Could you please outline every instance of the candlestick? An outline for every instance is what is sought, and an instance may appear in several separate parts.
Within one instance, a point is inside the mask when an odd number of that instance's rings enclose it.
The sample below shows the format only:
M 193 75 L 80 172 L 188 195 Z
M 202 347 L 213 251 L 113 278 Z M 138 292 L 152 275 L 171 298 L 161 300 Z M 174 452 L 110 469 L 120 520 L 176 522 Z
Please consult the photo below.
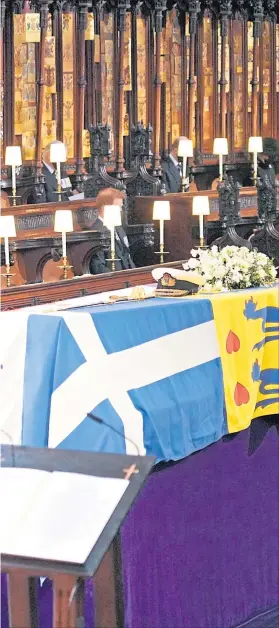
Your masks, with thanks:
M 156 254 L 160 255 L 160 263 L 164 263 L 164 255 L 168 255 L 168 251 L 164 251 L 164 220 L 170 220 L 170 205 L 169 201 L 155 201 L 153 207 L 153 220 L 159 220 L 160 232 L 160 249 Z
M 64 230 L 62 233 L 62 254 L 63 258 L 66 257 L 66 233 Z
M 115 204 L 116 205 L 108 205 L 104 206 L 104 218 L 103 216 L 104 225 L 110 230 L 111 242 L 110 253 L 110 257 L 106 260 L 111 262 L 111 268 L 114 272 L 116 268 L 115 262 L 119 260 L 115 256 L 115 227 L 121 226 L 121 209 L 119 205 Z
M 221 153 L 219 156 L 219 178 L 221 182 L 223 179 L 223 156 Z
M 8 288 L 10 285 L 10 278 L 15 273 L 10 273 L 10 261 L 9 246 L 9 242 L 8 237 L 16 237 L 15 223 L 14 216 L 5 216 L 1 215 L 0 218 L 0 238 L 4 238 L 5 258 L 6 272 L 1 275 L 6 276 L 6 283 Z
M 66 162 L 67 158 L 67 154 L 66 147 L 64 143 L 59 141 L 53 141 L 50 146 L 50 159 L 51 163 L 56 163 L 57 169 L 57 189 L 59 203 L 61 200 L 61 163 Z
M 253 155 L 253 177 L 254 185 L 256 185 L 257 179 L 257 152 L 254 152 Z
M 57 187 L 58 197 L 58 201 L 61 202 L 61 166 L 60 162 L 57 162 Z
M 163 244 L 164 246 L 164 221 L 161 217 L 160 222 L 160 245 Z
M 219 180 L 222 181 L 223 179 L 223 156 L 228 154 L 228 142 L 227 138 L 216 138 L 214 139 L 213 148 L 213 153 L 217 155 L 219 155 Z
M 187 176 L 186 178 L 187 170 L 187 160 L 189 157 L 193 157 L 193 142 L 186 137 L 180 137 L 177 152 L 178 156 L 183 158 L 182 179 L 182 192 L 186 192 L 187 190 Z
M 5 265 L 8 266 L 10 265 L 9 252 L 9 247 L 8 236 L 5 236 L 4 240 L 5 248 Z
M 199 229 L 200 241 L 202 247 L 204 244 L 204 229 L 203 216 L 201 213 L 199 216 Z
M 111 263 L 112 269 L 114 272 L 115 268 L 115 233 L 114 226 L 112 226 L 110 231 L 111 235 Z
M 12 196 L 13 206 L 16 206 L 16 166 L 22 166 L 21 148 L 18 146 L 7 146 L 5 156 L 5 164 L 12 167 Z
M 262 137 L 260 136 L 253 136 L 249 138 L 248 143 L 248 151 L 249 153 L 253 153 L 253 180 L 255 186 L 257 182 L 257 159 L 258 153 L 262 153 L 263 151 L 263 144 Z
M 195 196 L 193 199 L 192 214 L 199 216 L 199 233 L 200 247 L 205 247 L 204 232 L 204 215 L 209 215 L 210 211 L 209 210 L 209 198 L 206 196 Z
M 55 214 L 54 227 L 54 231 L 61 232 L 62 242 L 62 253 L 63 265 L 58 267 L 63 269 L 63 279 L 67 279 L 68 275 L 68 270 L 73 267 L 68 264 L 66 248 L 66 233 L 73 231 L 73 219 L 71 210 L 56 210 Z

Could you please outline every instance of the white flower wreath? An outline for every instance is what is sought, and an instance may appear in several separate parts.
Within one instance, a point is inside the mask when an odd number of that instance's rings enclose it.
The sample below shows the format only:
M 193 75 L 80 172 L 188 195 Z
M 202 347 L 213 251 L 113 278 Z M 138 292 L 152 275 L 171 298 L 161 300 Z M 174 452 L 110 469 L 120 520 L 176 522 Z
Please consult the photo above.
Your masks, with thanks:
M 212 246 L 212 248 L 207 250 L 199 249 L 191 251 L 191 258 L 183 266 L 185 270 L 193 270 L 204 278 L 205 284 L 201 290 L 205 292 L 215 292 L 272 285 L 276 278 L 276 270 L 272 260 L 264 254 L 255 250 L 249 251 L 247 247 L 227 246 L 219 251 L 217 246 Z

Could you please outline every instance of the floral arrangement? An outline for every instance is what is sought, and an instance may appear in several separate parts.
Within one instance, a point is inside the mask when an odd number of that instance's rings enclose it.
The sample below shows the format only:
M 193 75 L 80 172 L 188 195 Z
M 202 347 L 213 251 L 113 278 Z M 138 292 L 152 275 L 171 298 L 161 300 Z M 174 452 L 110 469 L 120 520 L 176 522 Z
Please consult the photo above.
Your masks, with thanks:
M 208 292 L 230 291 L 229 290 L 272 285 L 276 278 L 276 270 L 274 266 L 273 261 L 264 254 L 255 250 L 249 251 L 247 247 L 227 246 L 219 251 L 217 246 L 212 246 L 212 249 L 199 249 L 191 251 L 191 258 L 183 265 L 185 270 L 191 270 L 203 276 L 205 283 L 201 291 Z

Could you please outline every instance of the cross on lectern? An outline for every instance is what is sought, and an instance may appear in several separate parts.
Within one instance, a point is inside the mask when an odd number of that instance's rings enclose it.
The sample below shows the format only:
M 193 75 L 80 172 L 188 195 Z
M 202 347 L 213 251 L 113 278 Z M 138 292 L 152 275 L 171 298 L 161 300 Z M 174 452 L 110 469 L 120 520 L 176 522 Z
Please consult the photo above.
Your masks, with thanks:
M 139 472 L 139 470 L 137 469 L 135 464 L 133 464 L 127 469 L 123 469 L 123 471 L 125 474 L 125 480 L 130 480 L 131 476 L 134 474 L 138 474 Z

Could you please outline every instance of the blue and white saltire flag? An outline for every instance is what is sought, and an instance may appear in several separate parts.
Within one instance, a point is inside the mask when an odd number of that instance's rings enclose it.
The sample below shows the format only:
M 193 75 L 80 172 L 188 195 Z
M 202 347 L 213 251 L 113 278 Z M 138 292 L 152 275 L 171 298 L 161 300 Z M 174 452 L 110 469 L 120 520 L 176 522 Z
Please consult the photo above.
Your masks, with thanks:
M 33 314 L 26 311 L 2 314 L 6 319 L 6 342 L 1 364 L 2 396 L 1 428 L 17 443 L 34 446 L 80 450 L 136 453 L 132 443 L 126 441 L 104 425 L 95 423 L 87 417 L 87 412 L 93 412 L 137 444 L 141 453 L 155 454 L 158 460 L 180 459 L 219 439 L 227 430 L 224 408 L 223 376 L 212 308 L 209 300 L 151 299 L 140 303 L 123 303 L 115 305 L 81 308 L 72 311 Z

